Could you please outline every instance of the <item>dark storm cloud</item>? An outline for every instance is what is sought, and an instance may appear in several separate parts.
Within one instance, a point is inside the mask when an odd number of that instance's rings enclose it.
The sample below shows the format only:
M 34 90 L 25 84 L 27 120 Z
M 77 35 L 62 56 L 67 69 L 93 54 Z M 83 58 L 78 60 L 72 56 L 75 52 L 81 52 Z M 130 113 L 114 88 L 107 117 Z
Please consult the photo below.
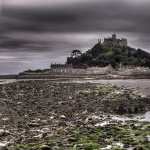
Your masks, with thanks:
M 45 50 L 50 50 L 59 49 L 57 48 L 61 49 L 61 47 L 65 47 L 65 45 L 68 45 L 72 43 L 69 43 L 61 41 L 58 42 L 58 41 L 51 39 L 51 41 L 38 41 L 34 40 L 36 41 L 29 39 L 30 40 L 26 39 L 20 39 L 18 38 L 4 37 L 5 36 L 1 37 L 0 46 L 1 48 L 5 49 L 5 52 L 7 48 L 8 52 L 10 48 L 11 49 L 15 51 L 17 50 L 24 51 L 31 51 L 35 50 L 38 51 L 40 50 L 41 52 Z
M 29 43 L 29 41 L 25 40 L 15 39 L 7 37 L 3 37 L 5 36 L 1 37 L 2 38 L 4 39 L 0 41 L 0 47 L 7 48 L 15 48 L 20 47 Z
M 150 25 L 150 4 L 144 5 L 134 5 L 127 2 L 121 2 L 115 1 L 107 2 L 95 1 L 95 3 L 79 4 L 75 4 L 72 6 L 67 6 L 52 8 L 47 7 L 43 7 L 15 8 L 6 7 L 3 14 L 8 19 L 4 21 L 5 29 L 9 31 L 19 31 L 42 32 L 84 32 L 107 31 L 131 32 L 142 33 L 150 33 L 149 27 Z M 11 18 L 10 23 L 8 18 Z
M 56 0 L 56 4 L 50 0 L 49 0 L 47 5 L 42 5 L 45 1 L 42 2 L 33 0 L 22 2 L 18 0 L 14 0 L 10 0 L 11 3 L 13 1 L 13 5 L 6 3 L 3 9 L 2 15 L 0 20 L 1 24 L 0 30 L 3 37 L 7 36 L 9 39 L 1 38 L 0 47 L 5 48 L 12 49 L 41 49 L 41 48 L 50 50 L 54 48 L 57 49 L 57 45 L 62 44 L 58 48 L 66 48 L 67 44 L 69 48 L 74 45 L 78 45 L 72 43 L 76 42 L 73 38 L 67 39 L 63 38 L 63 36 L 53 39 L 53 36 L 48 36 L 49 39 L 45 44 L 44 39 L 45 41 L 44 33 L 55 34 L 64 34 L 85 33 L 96 33 L 107 32 L 128 33 L 135 38 L 136 42 L 134 43 L 141 43 L 141 47 L 143 42 L 149 48 L 149 44 L 148 40 L 143 41 L 144 37 L 150 38 L 150 28 L 149 30 L 150 22 L 150 4 L 147 0 L 143 0 L 143 2 L 137 0 L 133 0 L 131 3 L 129 0 L 124 0 L 120 1 L 116 0 L 94 0 L 91 2 L 85 0 L 82 2 L 71 0 L 73 1 L 64 0 L 60 1 Z M 31 38 L 30 34 L 41 34 L 41 38 L 43 38 L 43 41 L 36 39 Z M 22 33 L 23 38 L 19 39 L 15 37 L 18 33 Z M 10 36 L 12 33 L 16 33 L 13 38 Z M 78 42 L 79 48 L 83 41 Z M 24 38 L 24 33 L 27 35 Z M 141 37 L 141 41 L 139 37 Z
M 15 19 L 10 21 L 8 20 L 4 21 L 5 27 L 7 30 L 14 31 L 28 31 L 32 32 L 51 31 L 57 31 L 61 26 L 62 31 L 66 28 L 64 27 L 69 25 L 67 24 L 73 24 L 71 23 L 75 21 L 75 18 L 76 16 L 66 11 L 54 10 L 53 11 L 48 9 L 49 8 L 43 9 L 15 9 L 7 8 L 4 13 L 3 13 L 5 17 Z
M 65 62 L 66 58 L 70 53 L 71 50 L 75 48 L 86 50 L 91 47 L 96 43 L 99 36 L 105 37 L 110 36 L 110 34 L 114 32 L 119 33 L 120 37 L 124 37 L 128 38 L 129 44 L 132 46 L 138 47 L 150 50 L 150 5 L 150 0 L 77 0 L 0 0 L 0 70 L 0 74 L 14 73 L 29 69 L 48 67 L 50 63 L 59 62 L 57 63 Z M 2 1 L 4 2 L 2 8 Z

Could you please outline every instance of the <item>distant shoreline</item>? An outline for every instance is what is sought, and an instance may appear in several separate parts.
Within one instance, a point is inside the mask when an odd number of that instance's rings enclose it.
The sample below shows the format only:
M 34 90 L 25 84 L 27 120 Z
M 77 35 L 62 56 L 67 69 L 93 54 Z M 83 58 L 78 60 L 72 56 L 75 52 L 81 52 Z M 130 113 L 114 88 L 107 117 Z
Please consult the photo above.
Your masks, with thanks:
M 107 79 L 109 80 L 114 79 L 112 80 L 117 79 L 150 79 L 150 74 L 146 74 L 145 76 L 145 74 L 127 75 L 122 75 L 106 74 L 77 74 L 79 75 L 75 74 L 69 74 L 71 75 L 65 74 L 25 74 L 21 75 L 17 74 L 19 75 L 11 74 L 13 75 L 9 74 L 11 75 L 0 75 L 0 79 L 73 79 L 78 78 L 82 79 L 86 78 L 101 79 Z

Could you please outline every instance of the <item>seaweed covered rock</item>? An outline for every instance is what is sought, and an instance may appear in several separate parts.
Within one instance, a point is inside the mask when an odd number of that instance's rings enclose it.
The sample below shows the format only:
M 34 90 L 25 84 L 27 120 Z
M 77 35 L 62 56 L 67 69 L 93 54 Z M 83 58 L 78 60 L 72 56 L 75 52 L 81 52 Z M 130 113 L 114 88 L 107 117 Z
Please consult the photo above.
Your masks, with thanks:
M 124 88 L 120 88 L 115 86 L 109 85 L 98 85 L 93 89 L 83 90 L 79 92 L 79 95 L 88 99 L 90 98 L 91 99 L 90 106 L 94 107 L 94 110 L 107 112 L 111 113 L 126 114 L 132 114 L 141 113 L 149 110 L 150 108 L 150 98 L 149 98 L 138 92 L 134 90 Z
M 121 129 L 112 129 L 111 136 L 105 129 L 111 130 L 112 126 L 106 126 L 109 121 L 111 124 L 111 118 L 109 115 L 118 114 L 132 114 L 145 112 L 150 110 L 150 102 L 149 98 L 135 91 L 110 85 L 106 85 L 90 83 L 60 83 L 43 80 L 22 81 L 1 85 L 0 86 L 0 129 L 1 133 L 0 137 L 4 142 L 16 145 L 14 150 L 37 150 L 53 148 L 54 149 L 60 149 L 62 148 L 68 150 L 68 146 L 71 149 L 97 149 L 109 146 L 110 141 L 103 140 L 108 137 L 110 140 L 114 136 L 114 140 L 120 138 L 115 136 L 114 131 Z M 122 137 L 124 135 L 120 135 L 126 145 L 129 142 L 135 142 L 137 141 L 128 140 L 130 134 L 127 134 L 126 137 Z M 144 141 L 148 140 L 150 133 L 146 131 L 146 134 L 141 137 Z M 77 133 L 78 129 L 82 128 L 82 135 Z M 101 130 L 100 135 L 97 132 L 99 126 Z M 112 149 L 117 146 L 116 145 L 112 145 Z M 122 128 L 120 132 L 125 132 Z M 106 127 L 103 131 L 103 126 Z M 86 136 L 87 132 L 90 133 Z M 108 114 L 107 118 L 105 114 Z M 96 131 L 92 130 L 96 128 Z

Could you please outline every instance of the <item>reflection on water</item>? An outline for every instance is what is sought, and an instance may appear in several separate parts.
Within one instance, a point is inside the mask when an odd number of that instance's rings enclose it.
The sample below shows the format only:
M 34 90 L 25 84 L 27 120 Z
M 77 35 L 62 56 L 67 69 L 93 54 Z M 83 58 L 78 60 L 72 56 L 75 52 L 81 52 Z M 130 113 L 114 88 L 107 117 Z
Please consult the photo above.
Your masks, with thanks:
M 141 121 L 145 121 L 150 122 L 150 111 L 149 111 L 145 113 L 143 117 L 142 119 L 141 117 Z
M 140 115 L 136 115 L 131 118 L 132 117 L 122 116 L 112 116 L 112 120 L 120 121 L 124 121 L 123 122 L 132 120 L 137 121 L 146 122 L 150 122 L 150 111 L 149 111 L 144 114 Z

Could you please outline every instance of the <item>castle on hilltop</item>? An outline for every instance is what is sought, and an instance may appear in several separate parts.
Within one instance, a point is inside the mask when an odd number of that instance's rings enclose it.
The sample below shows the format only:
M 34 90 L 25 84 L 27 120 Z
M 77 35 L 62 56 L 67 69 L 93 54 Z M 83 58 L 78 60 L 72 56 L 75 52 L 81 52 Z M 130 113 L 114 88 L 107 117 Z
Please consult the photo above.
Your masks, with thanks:
M 102 43 L 100 39 L 99 42 L 99 43 L 106 47 L 127 47 L 128 45 L 127 39 L 123 38 L 122 39 L 118 39 L 116 34 L 113 34 L 112 37 L 108 38 L 104 38 L 104 40 Z

